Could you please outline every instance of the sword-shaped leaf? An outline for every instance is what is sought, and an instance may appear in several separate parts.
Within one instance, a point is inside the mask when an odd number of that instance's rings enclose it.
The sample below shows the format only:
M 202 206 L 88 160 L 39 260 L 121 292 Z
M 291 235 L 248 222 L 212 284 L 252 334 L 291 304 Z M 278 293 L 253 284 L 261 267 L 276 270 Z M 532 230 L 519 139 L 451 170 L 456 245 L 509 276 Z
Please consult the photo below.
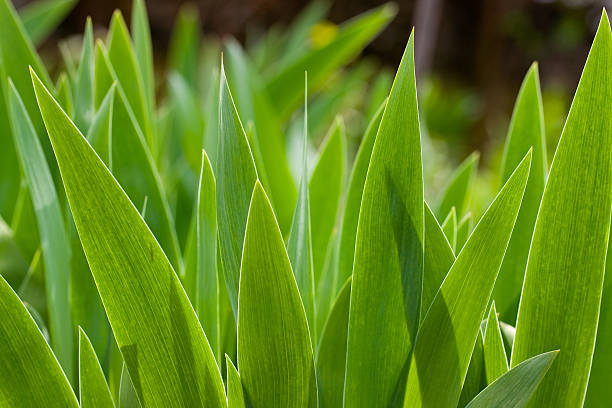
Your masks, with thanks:
M 420 329 L 411 359 L 406 391 L 405 407 L 425 407 L 454 408 L 458 402 L 472 352 L 495 280 L 505 252 L 520 205 L 529 172 L 531 153 L 528 153 L 499 193 L 480 221 L 451 268 L 424 319 Z
M 529 149 L 533 146 L 533 163 L 520 211 L 513 232 L 494 290 L 493 297 L 504 321 L 513 324 L 515 323 L 531 239 L 546 179 L 547 163 L 543 115 L 537 65 L 534 63 L 526 75 L 518 95 L 508 133 L 504 155 L 502 174 L 502 182 L 506 181 L 514 168 Z
M 368 126 L 366 130 L 356 156 L 350 178 L 342 222 L 338 260 L 338 274 L 337 279 L 340 284 L 348 279 L 353 274 L 353 266 L 355 247 L 355 243 L 359 214 L 361 206 L 363 191 L 372 151 L 382 116 L 386 105 L 386 100 L 378 109 Z
M 103 372 L 93 347 L 89 339 L 83 330 L 79 326 L 79 379 L 80 401 L 80 407 L 83 408 L 97 407 L 102 408 L 114 408 L 115 406 Z
M 350 407 L 388 407 L 399 384 L 401 396 L 404 382 L 401 378 L 417 332 L 420 314 L 423 267 L 423 253 L 424 207 L 420 135 L 414 69 L 414 35 L 411 34 L 399 67 L 380 125 L 373 149 L 364 189 L 357 233 L 351 297 L 344 403 Z
M 155 238 L 126 194 L 78 130 L 62 111 L 36 75 L 32 72 L 34 87 L 60 169 L 69 203 L 84 250 L 116 339 L 140 399 L 145 406 L 225 406 L 225 397 L 221 376 L 203 331 L 174 270 Z
M 343 408 L 343 396 L 346 361 L 347 340 L 350 302 L 351 282 L 349 278 L 341 289 L 332 307 L 326 323 L 323 329 L 316 359 L 317 386 L 318 390 L 319 406 L 333 408 Z
M 451 246 L 446 237 L 435 216 L 427 203 L 425 203 L 425 213 L 424 224 L 425 228 L 424 257 L 424 268 L 423 285 L 421 322 L 424 317 L 449 270 L 455 261 L 455 256 Z
M 488 316 L 484 342 L 484 359 L 487 383 L 490 384 L 508 371 L 508 363 L 495 307 L 495 303 L 493 303 Z
M 454 172 L 450 177 L 450 180 L 447 185 L 443 190 L 442 196 L 440 197 L 436 206 L 436 215 L 441 222 L 449 213 L 452 207 L 456 208 L 458 218 L 463 217 L 467 205 L 469 200 L 469 194 L 471 186 L 477 170 L 480 155 L 476 152 L 467 157 L 463 162 Z
M 94 105 L 94 55 L 93 28 L 91 18 L 87 18 L 80 61 L 76 76 L 74 87 L 74 111 L 75 123 L 83 133 L 87 133 L 95 114 Z
M 132 4 L 131 27 L 134 45 L 134 53 L 142 80 L 144 92 L 145 103 L 149 112 L 153 112 L 155 101 L 155 95 L 153 55 L 150 29 L 145 2 L 144 0 L 134 0 Z
M 302 177 L 300 184 L 298 195 L 298 199 L 287 244 L 287 250 L 292 266 L 293 271 L 307 316 L 311 337 L 315 346 L 317 343 L 315 339 L 315 295 L 313 265 L 313 252 L 311 230 L 311 224 L 309 190 L 309 185 L 308 181 L 309 175 L 307 163 L 308 135 L 307 97 L 305 97 L 305 105 L 303 139 L 302 154 Z
M 532 407 L 574 407 L 583 405 L 590 370 L 598 322 L 612 207 L 612 74 L 612 34 L 607 16 L 604 10 L 551 166 L 536 222 L 522 291 L 511 363 L 513 367 L 525 359 L 552 349 L 560 349 L 561 353 L 531 400 Z
M 198 193 L 196 204 L 197 208 L 196 221 L 197 263 L 196 267 L 194 305 L 197 314 L 205 332 L 217 361 L 221 359 L 220 348 L 219 292 L 219 286 L 217 270 L 217 220 L 216 197 L 216 185 L 211 165 L 205 152 L 203 151 Z
M 338 208 L 342 194 L 346 159 L 345 134 L 344 124 L 340 118 L 336 118 L 327 138 L 322 147 L 318 162 L 314 168 L 309 185 L 309 189 L 311 208 L 312 230 L 312 257 L 315 280 L 315 284 L 319 284 L 327 258 L 330 253 L 332 232 L 336 224 Z
M 457 223 L 456 211 L 455 207 L 453 206 L 441 226 L 442 229 L 445 235 L 453 250 L 454 251 L 456 247 Z
M 26 179 L 33 205 L 41 241 L 42 252 L 45 269 L 45 283 L 52 347 L 69 380 L 74 380 L 73 335 L 69 298 L 71 248 L 55 186 L 42 148 L 35 130 L 20 96 L 13 83 L 8 80 L 10 115 L 15 144 Z
M 248 214 L 241 267 L 238 321 L 238 363 L 243 386 L 252 408 L 274 407 L 317 407 L 316 382 L 313 354 L 305 312 L 279 227 L 268 199 L 260 183 L 256 181 Z
M 39 45 L 43 42 L 48 35 L 54 31 L 71 11 L 78 2 L 78 0 L 43 0 L 30 3 L 20 11 L 20 17 L 23 23 L 25 29 L 29 37 L 34 44 Z
M 251 194 L 257 178 L 257 173 L 249 144 L 243 127 L 234 104 L 222 64 L 220 77 L 219 112 L 219 138 L 216 173 L 217 181 L 217 204 L 219 232 L 219 249 L 221 257 L 221 264 L 234 314 L 237 318 L 237 309 L 240 272 L 240 263 Z
M 60 366 L 33 319 L 20 299 L 4 279 L 0 276 L 0 337 L 1 341 L 0 354 L 0 406 L 13 407 L 78 407 L 78 402 L 67 379 Z
M 228 408 L 246 408 L 243 391 L 241 379 L 239 374 L 231 360 L 227 354 L 225 356 L 227 371 L 227 392 Z
M 137 206 L 141 206 L 147 196 L 148 201 L 146 222 L 164 250 L 176 270 L 182 275 L 182 259 L 174 222 L 158 170 L 140 127 L 128 104 L 127 99 L 120 86 L 117 86 L 112 108 L 110 152 L 109 168 L 130 198 Z
M 155 147 L 152 138 L 152 112 L 147 99 L 147 93 L 145 89 L 144 77 L 141 74 L 140 67 L 127 27 L 120 11 L 116 10 L 113 15 L 109 30 L 107 42 L 108 48 L 108 59 L 116 75 L 116 78 L 121 88 L 124 90 L 126 98 L 143 133 L 146 141 L 150 149 L 154 150 Z
M 605 406 L 612 398 L 612 387 L 610 387 L 609 378 L 610 368 L 612 365 L 612 240 L 609 238 L 608 247 L 608 251 L 606 259 L 606 267 L 599 320 L 598 324 L 596 344 L 593 357 L 593 361 L 590 373 L 585 404 L 586 407 L 592 407 Z
M 551 351 L 546 353 L 538 355 L 527 360 L 516 366 L 487 387 L 468 404 L 466 408 L 521 408 L 527 405 L 536 390 L 555 359 L 559 351 Z
M 457 406 L 459 408 L 463 408 L 477 395 L 487 386 L 486 378 L 484 356 L 484 343 L 482 329 L 478 333 L 478 334 L 470 360 L 468 368 Z

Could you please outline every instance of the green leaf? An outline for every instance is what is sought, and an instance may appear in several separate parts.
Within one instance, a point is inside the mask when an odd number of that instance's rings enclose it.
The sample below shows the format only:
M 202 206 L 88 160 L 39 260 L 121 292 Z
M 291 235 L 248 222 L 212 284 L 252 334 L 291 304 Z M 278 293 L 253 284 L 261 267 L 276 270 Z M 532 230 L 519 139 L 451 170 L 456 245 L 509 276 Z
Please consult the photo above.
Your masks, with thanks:
M 37 108 L 36 101 L 28 73 L 28 66 L 32 67 L 41 77 L 42 82 L 47 86 L 51 83 L 46 70 L 32 43 L 26 33 L 22 23 L 9 0 L 0 0 L 0 59 L 2 63 L 2 70 L 5 75 L 11 78 L 22 99 L 36 130 L 40 131 L 44 129 L 40 114 Z M 4 76 L 2 86 L 6 87 Z M 5 89 L 8 96 L 9 90 Z
M 150 149 L 155 150 L 155 144 L 153 140 L 152 129 L 152 114 L 151 107 L 147 101 L 144 79 L 141 75 L 140 67 L 138 57 L 135 52 L 124 20 L 120 11 L 116 10 L 113 15 L 109 30 L 107 42 L 108 46 L 108 59 L 116 75 L 116 79 L 125 93 L 126 98 L 132 110 L 137 122 L 141 128 Z
M 389 405 L 398 385 L 413 344 L 419 321 L 423 267 L 423 234 L 424 226 L 422 162 L 414 69 L 414 34 L 411 34 L 399 67 L 380 125 L 374 146 L 364 188 L 357 233 L 352 286 L 344 401 L 347 406 L 385 407 Z M 400 394 L 404 384 L 399 384 Z M 383 310 L 385 318 L 380 318 Z
M 138 396 L 134 385 L 131 379 L 129 372 L 125 363 L 123 363 L 119 390 L 119 408 L 141 408 L 142 406 Z
M 490 384 L 508 371 L 508 364 L 506 354 L 495 307 L 495 303 L 493 303 L 490 310 L 487 323 L 484 341 L 484 360 L 486 371 L 486 379 L 488 384 Z
M 108 91 L 115 81 L 116 76 L 109 62 L 107 52 L 104 45 L 99 38 L 96 42 L 94 75 L 94 106 L 96 110 L 99 109 L 102 102 Z
M 78 407 L 78 402 L 66 377 L 59 364 L 31 316 L 22 302 L 4 279 L 0 276 L 0 337 L 2 341 L 2 347 L 0 351 L 0 405 L 8 407 L 55 407 L 59 408 Z M 32 375 L 37 373 L 41 375 Z
M 2 63 L 0 67 L 0 89 L 3 97 L 0 97 L 0 149 L 3 155 L 0 165 L 0 213 L 6 220 L 10 219 L 16 206 L 21 178 L 19 171 L 19 161 L 11 135 L 8 103 L 7 99 L 10 91 L 7 87 L 7 78 L 10 76 L 21 96 L 38 135 L 42 135 L 44 128 L 31 86 L 27 71 L 28 66 L 32 66 L 41 75 L 43 82 L 48 86 L 51 82 L 46 70 L 24 28 L 10 0 L 0 0 L 0 59 Z M 50 145 L 43 139 L 42 146 L 48 160 L 51 159 Z
M 41 44 L 46 38 L 50 34 L 54 31 L 71 11 L 78 2 L 78 0 L 43 0 L 30 3 L 20 11 L 20 17 L 23 23 L 24 28 L 32 42 L 37 45 Z
M 220 361 L 220 337 L 219 304 L 219 286 L 217 270 L 217 226 L 216 187 L 215 180 L 210 162 L 206 153 L 202 150 L 202 163 L 196 204 L 197 208 L 196 218 L 197 246 L 197 266 L 195 278 L 195 286 L 194 307 L 217 360 Z
M 454 251 L 456 247 L 457 223 L 456 211 L 455 207 L 453 206 L 441 226 L 442 229 L 445 235 L 453 250 Z
M 228 408 L 246 408 L 243 391 L 242 384 L 239 374 L 231 360 L 227 354 L 225 356 L 227 371 L 227 384 L 228 404 Z
M 89 128 L 91 123 L 94 118 L 94 59 L 93 28 L 91 18 L 88 18 L 85 27 L 85 33 L 83 39 L 83 44 L 79 66 L 76 74 L 76 78 L 74 86 L 74 113 L 75 123 L 80 130 L 84 133 L 89 132 Z
M 148 110 L 152 115 L 155 105 L 155 91 L 154 76 L 153 55 L 150 28 L 145 2 L 144 0 L 133 0 L 132 6 L 131 23 L 131 27 L 133 38 L 135 55 L 143 85 L 145 102 Z
M 177 129 L 176 134 L 179 138 L 175 137 L 171 140 L 180 141 L 182 149 L 182 155 L 176 158 L 176 160 L 186 160 L 194 172 L 198 170 L 201 162 L 201 157 L 197 154 L 201 151 L 203 143 L 203 135 L 205 127 L 204 118 L 201 112 L 199 102 L 193 91 L 183 77 L 175 73 L 171 73 L 168 79 L 169 90 L 174 104 L 175 114 L 175 125 Z
M 62 108 L 66 113 L 69 117 L 73 118 L 73 110 L 72 93 L 68 79 L 67 75 L 65 73 L 61 73 L 56 86 L 55 94 L 56 99 Z
M 421 322 L 424 317 L 449 270 L 455 261 L 455 256 L 449 242 L 446 237 L 435 216 L 427 203 L 425 203 L 425 215 L 424 220 L 425 232 L 424 251 L 424 268 L 423 285 Z
M 171 71 L 174 71 L 180 74 L 192 88 L 196 87 L 197 81 L 197 72 L 198 58 L 200 47 L 200 36 L 201 30 L 199 18 L 199 12 L 191 3 L 184 3 L 181 6 L 177 15 L 169 47 L 168 63 Z
M 69 380 L 73 380 L 73 337 L 69 300 L 69 287 L 71 248 L 64 224 L 64 220 L 51 174 L 35 130 L 20 96 L 13 84 L 9 79 L 9 96 L 10 114 L 15 144 L 29 189 L 40 234 L 45 272 L 45 281 L 52 347 Z
M 10 227 L 6 223 L 2 217 L 0 217 L 0 275 L 13 287 L 18 287 L 26 275 L 28 268 L 28 263 L 17 243 L 15 240 L 14 233 Z
M 458 253 L 460 252 L 472 231 L 473 225 L 474 220 L 472 215 L 469 211 L 459 223 L 457 228 L 456 247 L 455 252 Z
M 106 165 L 108 166 L 110 162 L 110 146 L 112 130 L 113 107 L 116 89 L 116 85 L 113 84 L 108 91 L 93 119 L 86 135 L 88 141 Z
M 240 263 L 251 194 L 257 177 L 257 173 L 245 132 L 235 107 L 222 65 L 220 78 L 219 111 L 219 148 L 217 158 L 217 202 L 219 233 L 219 247 L 225 279 L 234 313 L 237 317 L 238 292 L 240 275 Z
M 301 86 L 301 79 L 304 71 L 308 71 L 309 79 L 308 93 L 314 93 L 334 71 L 352 59 L 383 29 L 396 14 L 396 8 L 393 4 L 389 3 L 365 13 L 342 25 L 334 39 L 321 48 L 315 48 L 294 62 L 269 76 L 266 82 L 266 92 L 281 118 L 287 118 L 299 104 L 304 95 L 304 90 Z
M 459 408 L 463 408 L 479 393 L 485 388 L 487 384 L 486 380 L 484 358 L 484 344 L 482 330 L 479 330 L 472 354 L 470 358 L 469 364 L 457 406 Z
M 39 79 L 32 72 L 34 85 L 42 114 L 56 155 L 68 199 L 85 253 L 118 344 L 139 396 L 145 406 L 225 406 L 225 398 L 221 377 L 205 335 L 172 267 L 155 238 L 123 190 L 77 129 L 61 110 Z
M 310 335 L 314 345 L 317 344 L 315 333 L 316 333 L 315 320 L 315 296 L 313 262 L 313 251 L 311 231 L 311 221 L 308 179 L 307 152 L 308 147 L 307 142 L 308 138 L 307 129 L 307 105 L 305 102 L 304 130 L 303 135 L 302 160 L 302 178 L 300 183 L 298 199 L 287 244 L 287 250 L 301 298 L 305 308 L 308 324 L 309 322 Z
M 440 219 L 450 213 L 452 207 L 456 207 L 457 217 L 463 217 L 469 201 L 469 192 L 477 170 L 479 159 L 479 154 L 475 152 L 466 158 L 450 177 L 447 186 L 442 190 L 443 192 L 436 205 L 436 216 Z M 520 160 L 524 155 L 519 158 Z
M 529 172 L 531 153 L 528 153 L 499 193 L 480 221 L 451 268 L 425 317 L 421 326 L 411 359 L 405 398 L 405 407 L 455 407 L 458 402 L 472 352 L 495 280 L 505 252 L 520 205 Z
M 612 389 L 609 384 L 609 368 L 612 363 L 612 258 L 612 240 L 608 240 L 608 250 L 606 258 L 606 268 L 600 312 L 596 342 L 590 374 L 585 403 L 585 407 L 593 407 L 604 406 L 612 397 Z
M 280 231 L 270 203 L 260 183 L 256 182 L 252 197 L 248 215 L 241 268 L 238 322 L 238 361 L 242 382 L 250 403 L 253 408 L 274 406 L 283 407 L 316 407 L 316 381 L 312 349 L 306 316 Z
M 282 128 L 283 124 L 280 120 L 269 99 L 263 90 L 262 81 L 252 67 L 246 56 L 237 42 L 233 41 L 227 44 L 228 70 L 229 79 L 233 86 L 236 106 L 242 120 L 246 122 L 252 121 L 254 125 L 253 139 L 255 143 L 251 144 L 255 158 L 259 154 L 262 160 L 256 160 L 260 180 L 269 191 L 275 213 L 284 236 L 288 233 L 297 199 L 297 194 L 293 179 L 290 172 L 286 156 L 285 139 Z
M 466 408 L 520 408 L 526 406 L 537 389 L 548 370 L 559 353 L 558 351 L 552 351 L 538 355 L 527 360 L 518 365 L 499 378 L 485 389 L 468 404 Z
M 496 284 L 493 295 L 503 320 L 514 325 L 516 321 L 516 315 L 532 236 L 546 180 L 547 162 L 543 115 L 537 63 L 534 63 L 526 75 L 518 95 L 508 133 L 504 155 L 502 174 L 502 183 L 507 180 L 513 169 L 528 150 L 533 146 L 533 163 L 520 211 L 513 232 Z
M 80 407 L 83 408 L 95 407 L 104 408 L 114 408 L 114 403 L 103 372 L 93 347 L 89 339 L 83 330 L 79 326 L 79 375 Z
M 528 260 L 517 322 L 516 335 L 511 361 L 511 367 L 530 357 L 551 349 L 563 350 L 531 401 L 534 407 L 570 407 L 581 406 L 585 397 L 597 329 L 612 208 L 612 80 L 609 70 L 612 65 L 612 36 L 608 19 L 604 11 L 553 160 L 537 218 Z
M 332 232 L 336 224 L 338 210 L 343 188 L 344 175 L 346 163 L 346 148 L 344 123 L 339 116 L 334 122 L 327 138 L 322 147 L 318 162 L 314 168 L 309 184 L 309 189 L 311 208 L 312 230 L 312 256 L 315 281 L 316 285 L 320 281 L 326 260 L 332 250 L 331 241 Z
M 112 109 L 111 132 L 111 147 L 109 167 L 134 204 L 139 206 L 144 202 L 144 198 L 148 196 L 147 223 L 167 255 L 175 269 L 181 276 L 183 268 L 182 259 L 173 220 L 162 184 L 160 176 L 144 137 L 138 124 L 128 105 L 127 98 L 119 86 L 116 91 Z
M 351 287 L 350 276 L 342 288 L 332 307 L 327 321 L 323 329 L 317 353 L 316 362 L 317 383 L 319 406 L 324 407 L 336 407 L 341 408 L 343 404 L 343 393 L 346 363 L 346 356 Z
M 338 282 L 345 282 L 352 274 L 358 221 L 364 187 L 373 147 L 386 104 L 386 99 L 371 120 L 366 130 L 356 156 L 350 178 L 342 222 L 339 247 L 338 264 Z

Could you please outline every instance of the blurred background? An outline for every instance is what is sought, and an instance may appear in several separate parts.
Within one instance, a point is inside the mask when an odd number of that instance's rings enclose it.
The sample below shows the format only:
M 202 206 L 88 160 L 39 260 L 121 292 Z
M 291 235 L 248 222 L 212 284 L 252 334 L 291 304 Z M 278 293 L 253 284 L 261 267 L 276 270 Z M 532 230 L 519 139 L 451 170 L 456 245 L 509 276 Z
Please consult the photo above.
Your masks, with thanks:
M 421 119 L 433 147 L 428 159 L 437 170 L 429 176 L 428 189 L 435 192 L 453 169 L 474 150 L 481 152 L 479 181 L 491 187 L 474 191 L 494 191 L 506 132 L 514 101 L 524 75 L 534 60 L 538 62 L 542 88 L 548 156 L 551 160 L 603 7 L 612 8 L 612 0 L 469 0 L 459 1 L 437 0 L 397 1 L 397 16 L 365 49 L 361 58 L 345 69 L 345 73 L 358 72 L 353 77 L 385 96 L 411 31 L 415 27 L 415 52 Z M 266 48 L 274 47 L 274 38 L 281 38 L 302 22 L 310 20 L 309 35 L 311 42 L 323 41 L 337 30 L 337 25 L 383 3 L 369 0 L 330 0 L 310 3 L 299 0 L 204 0 L 188 2 L 161 0 L 146 0 L 150 20 L 159 94 L 163 94 L 168 56 L 177 19 L 181 15 L 187 19 L 200 18 L 196 26 L 203 36 L 202 47 L 217 55 L 227 38 L 234 37 L 243 45 L 255 63 L 266 60 Z M 85 18 L 91 15 L 95 26 L 101 31 L 108 23 L 114 10 L 119 8 L 129 19 L 132 0 L 107 0 L 103 1 L 79 1 L 58 28 L 39 48 L 49 61 L 57 52 L 57 41 L 82 34 Z M 349 147 L 354 153 L 368 116 L 359 117 L 353 112 L 375 109 L 377 105 L 355 107 L 355 98 L 345 93 L 345 102 L 333 105 L 334 110 L 342 113 L 347 124 L 347 134 L 355 140 Z M 17 9 L 27 7 L 29 0 L 16 0 Z M 473 197 L 485 205 L 491 197 Z M 268 59 L 281 58 L 272 54 Z

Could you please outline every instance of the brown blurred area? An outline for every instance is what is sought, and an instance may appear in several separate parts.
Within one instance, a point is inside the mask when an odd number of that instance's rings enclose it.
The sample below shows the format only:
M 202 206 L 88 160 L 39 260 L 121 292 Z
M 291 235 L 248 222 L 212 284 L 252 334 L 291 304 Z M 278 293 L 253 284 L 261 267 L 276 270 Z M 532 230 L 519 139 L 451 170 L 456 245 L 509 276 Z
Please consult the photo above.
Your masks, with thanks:
M 447 89 L 477 94 L 478 105 L 465 142 L 472 149 L 486 150 L 489 136 L 497 131 L 494 127 L 508 117 L 523 76 L 532 62 L 538 60 L 543 89 L 564 89 L 561 105 L 566 109 L 577 83 L 602 7 L 612 8 L 612 0 L 466 0 L 462 1 L 440 0 L 406 0 L 397 2 L 399 8 L 397 16 L 378 38 L 367 47 L 365 54 L 376 57 L 384 64 L 395 70 L 411 30 L 415 25 L 417 75 L 436 77 L 442 88 L 442 98 Z M 265 30 L 275 25 L 288 25 L 307 3 L 297 0 L 201 0 L 193 3 L 199 11 L 204 34 L 231 35 L 244 42 L 250 31 Z M 57 39 L 81 32 L 87 16 L 92 16 L 95 25 L 107 25 L 114 9 L 121 9 L 127 17 L 130 13 L 131 0 L 86 1 L 82 0 L 46 44 L 55 44 Z M 177 13 L 184 1 L 147 0 L 156 61 L 163 62 Z M 328 19 L 338 24 L 381 3 L 369 0 L 335 0 L 331 5 Z M 16 1 L 17 9 L 29 1 Z

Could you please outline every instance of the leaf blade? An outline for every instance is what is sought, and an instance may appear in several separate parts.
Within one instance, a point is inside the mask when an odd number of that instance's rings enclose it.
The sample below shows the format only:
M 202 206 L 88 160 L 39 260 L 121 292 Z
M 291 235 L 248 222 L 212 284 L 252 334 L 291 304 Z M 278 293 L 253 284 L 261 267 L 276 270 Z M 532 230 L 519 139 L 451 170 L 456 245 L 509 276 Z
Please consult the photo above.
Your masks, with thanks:
M 423 270 L 423 185 L 420 138 L 414 70 L 414 35 L 411 34 L 399 67 L 380 125 L 373 150 L 364 189 L 357 233 L 352 286 L 344 399 L 347 406 L 387 406 L 393 397 L 396 385 L 402 373 L 416 335 L 420 311 L 420 292 Z M 380 319 L 378 310 L 386 310 L 385 319 Z
M 552 405 L 560 407 L 580 406 L 584 401 L 596 334 L 604 273 L 612 203 L 612 119 L 612 79 L 609 74 L 609 68 L 612 64 L 612 34 L 607 16 L 604 10 L 554 157 L 542 199 L 531 245 L 517 322 L 517 329 L 511 361 L 511 367 L 536 354 L 552 349 L 563 350 L 532 399 L 533 407 Z
M 268 199 L 260 183 L 256 182 L 249 211 L 241 266 L 238 323 L 238 362 L 245 391 L 252 407 L 280 406 L 309 407 L 316 403 L 316 382 L 312 349 L 306 316 L 278 225 Z M 315 401 L 310 400 L 314 394 Z
M 482 218 L 452 266 L 434 299 L 421 325 L 410 363 L 404 406 L 419 406 L 454 407 L 458 402 L 470 359 L 482 320 L 519 208 L 529 171 L 530 153 L 528 153 L 498 195 Z
M 65 188 L 82 244 L 119 347 L 126 362 L 140 399 L 146 405 L 180 406 L 184 404 L 209 404 L 213 406 L 224 406 L 225 398 L 221 377 L 205 335 L 170 263 L 137 210 L 79 131 L 65 115 L 41 82 L 32 71 L 34 87 L 63 178 Z M 144 304 L 147 308 L 134 308 L 133 304 Z M 190 389 L 189 393 L 184 392 L 185 387 Z M 166 346 L 172 352 L 166 353 Z

